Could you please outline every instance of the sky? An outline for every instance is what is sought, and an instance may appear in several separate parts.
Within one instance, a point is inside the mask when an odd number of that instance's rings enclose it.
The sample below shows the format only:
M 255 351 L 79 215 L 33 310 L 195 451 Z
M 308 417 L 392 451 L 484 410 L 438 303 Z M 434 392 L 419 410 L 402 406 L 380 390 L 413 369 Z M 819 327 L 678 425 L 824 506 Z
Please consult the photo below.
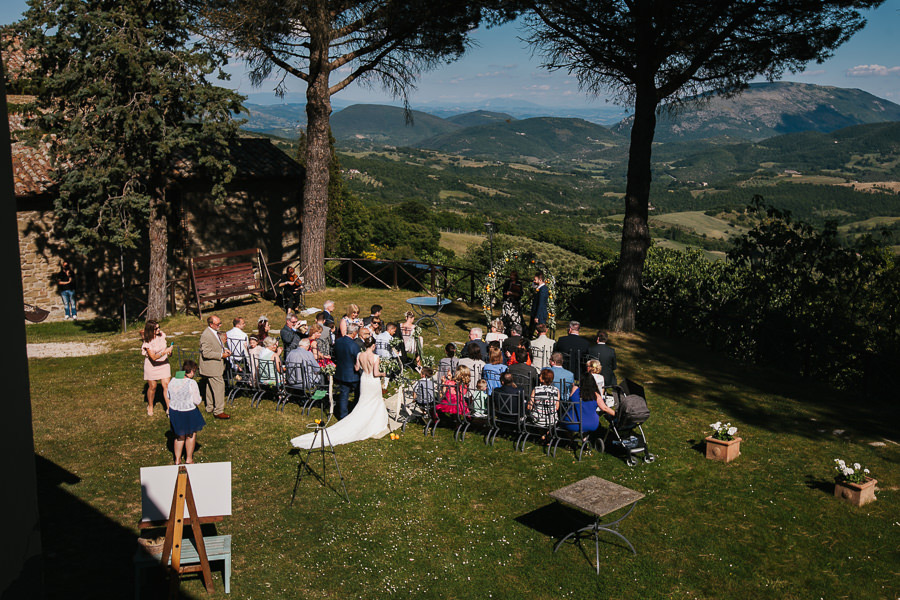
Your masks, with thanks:
M 519 39 L 524 35 L 516 23 L 474 33 L 475 46 L 459 60 L 422 75 L 411 98 L 412 106 L 488 104 L 490 100 L 572 108 L 597 108 L 606 105 L 607 98 L 591 97 L 579 90 L 575 78 L 564 72 L 551 73 L 541 68 L 539 57 L 532 55 L 526 44 Z M 834 57 L 822 64 L 811 63 L 803 73 L 785 75 L 784 80 L 849 88 L 857 88 L 900 104 L 900 0 L 887 0 L 877 9 L 865 13 L 868 25 L 837 50 Z M 252 87 L 242 63 L 238 61 L 226 68 L 233 78 L 227 85 L 250 97 L 249 101 L 258 104 L 274 104 L 284 102 L 303 102 L 304 94 L 301 82 L 287 78 L 288 93 L 282 101 L 274 93 L 275 81 L 269 81 L 257 88 Z M 391 97 L 380 90 L 351 85 L 334 97 L 346 103 L 395 103 Z M 3 0 L 0 4 L 0 23 L 9 23 L 18 19 L 26 7 L 25 0 Z

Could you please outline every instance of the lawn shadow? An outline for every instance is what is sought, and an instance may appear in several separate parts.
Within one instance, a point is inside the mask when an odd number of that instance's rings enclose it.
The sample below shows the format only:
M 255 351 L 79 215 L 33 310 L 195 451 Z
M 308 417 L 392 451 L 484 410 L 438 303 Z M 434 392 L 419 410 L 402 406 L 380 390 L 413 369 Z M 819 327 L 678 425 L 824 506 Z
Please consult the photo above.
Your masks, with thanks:
M 137 547 L 137 533 L 121 525 L 82 500 L 68 490 L 82 483 L 81 478 L 40 455 L 35 455 L 36 470 L 44 563 L 46 597 L 50 598 L 71 596 L 74 590 L 82 590 L 81 597 L 121 599 L 134 595 L 135 581 L 132 560 Z M 144 576 L 143 598 L 163 597 L 168 593 L 160 578 L 153 576 L 150 569 L 146 569 Z M 200 598 L 179 589 L 179 598 Z M 89 582 L 93 582 L 89 592 L 85 587 Z
M 515 521 L 549 538 L 549 545 L 555 549 L 556 544 L 567 536 L 585 527 L 591 526 L 594 522 L 592 518 L 581 511 L 558 502 L 552 502 L 515 518 Z M 595 559 L 594 554 L 593 532 L 580 532 L 569 539 L 572 544 L 577 545 L 582 556 L 593 568 Z M 600 544 L 629 549 L 617 539 L 601 531 L 598 539 Z M 584 539 L 591 540 L 586 544 L 581 542 Z
M 652 392 L 662 394 L 687 407 L 700 409 L 713 405 L 726 410 L 729 419 L 776 433 L 786 433 L 816 439 L 835 429 L 847 430 L 855 437 L 881 436 L 891 438 L 897 434 L 894 425 L 900 420 L 900 406 L 882 399 L 868 397 L 855 402 L 852 411 L 847 411 L 849 394 L 837 391 L 818 381 L 806 380 L 767 367 L 740 364 L 724 355 L 692 342 L 655 336 L 651 339 L 636 333 L 619 339 L 616 345 L 632 355 L 634 362 L 646 365 L 640 373 L 626 367 L 622 371 L 637 381 L 646 381 L 652 406 Z M 701 373 L 695 380 L 680 373 Z
M 121 328 L 121 321 L 113 318 L 103 317 L 97 317 L 97 318 L 85 320 L 79 320 L 74 322 L 75 326 L 84 333 L 101 334 L 105 333 L 110 334 L 119 333 Z
M 690 445 L 690 449 L 695 451 L 705 456 L 706 450 L 706 443 L 704 440 L 698 441 L 694 439 L 689 439 L 685 442 Z
M 331 457 L 325 455 L 331 453 L 327 448 L 323 451 L 316 449 L 308 454 L 309 462 L 306 461 L 308 452 L 306 449 L 294 448 L 288 451 L 288 456 L 295 456 L 299 458 L 290 504 L 293 505 L 295 499 L 304 484 L 303 480 L 311 477 L 324 488 L 332 491 L 343 500 L 349 501 L 349 495 L 345 498 L 344 480 L 343 476 L 335 466 L 336 462 L 336 454 Z M 317 459 L 318 455 L 322 456 L 321 474 L 315 469 L 319 465 Z M 342 485 L 341 490 L 336 485 Z
M 804 476 L 806 481 L 805 484 L 810 489 L 820 491 L 829 496 L 834 495 L 834 483 L 829 481 L 824 481 L 810 474 Z

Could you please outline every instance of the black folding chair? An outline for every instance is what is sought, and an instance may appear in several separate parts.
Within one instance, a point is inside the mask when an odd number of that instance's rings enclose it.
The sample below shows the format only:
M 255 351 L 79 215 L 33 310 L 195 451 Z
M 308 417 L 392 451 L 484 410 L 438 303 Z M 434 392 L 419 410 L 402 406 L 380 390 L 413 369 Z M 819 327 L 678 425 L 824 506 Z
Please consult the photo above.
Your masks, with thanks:
M 515 447 L 518 451 L 523 435 L 524 405 L 524 397 L 522 390 L 518 389 L 514 392 L 507 392 L 501 388 L 494 391 L 491 396 L 488 405 L 489 424 L 490 428 L 485 438 L 485 443 L 492 446 L 498 434 L 502 431 L 506 431 L 516 435 Z
M 553 437 L 548 452 L 552 446 L 552 455 L 556 457 L 556 451 L 560 443 L 565 442 L 572 443 L 575 449 L 577 460 L 581 462 L 585 449 L 591 447 L 591 442 L 585 434 L 583 427 L 584 416 L 581 411 L 583 407 L 580 401 L 573 401 L 569 395 L 560 398 L 559 418 L 553 430 Z M 602 448 L 603 441 L 598 440 Z

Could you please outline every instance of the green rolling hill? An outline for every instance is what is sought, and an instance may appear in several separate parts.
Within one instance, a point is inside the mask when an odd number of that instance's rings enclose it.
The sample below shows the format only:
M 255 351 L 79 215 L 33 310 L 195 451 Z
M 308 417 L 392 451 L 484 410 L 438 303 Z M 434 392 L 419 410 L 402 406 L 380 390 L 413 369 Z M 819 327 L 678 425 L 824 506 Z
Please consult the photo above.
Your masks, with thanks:
M 448 117 L 446 120 L 461 126 L 466 127 L 506 123 L 517 120 L 513 116 L 504 113 L 480 110 Z
M 621 148 L 627 143 L 625 139 L 604 127 L 579 119 L 541 117 L 488 125 L 470 127 L 436 136 L 420 142 L 419 147 L 478 158 L 509 160 L 553 161 L 587 157 L 615 148 Z
M 460 129 L 460 125 L 420 111 L 411 111 L 412 122 L 407 124 L 405 111 L 398 107 L 378 105 L 359 104 L 348 107 L 332 115 L 331 124 L 333 135 L 340 142 L 358 142 L 399 146 L 412 146 L 425 139 Z

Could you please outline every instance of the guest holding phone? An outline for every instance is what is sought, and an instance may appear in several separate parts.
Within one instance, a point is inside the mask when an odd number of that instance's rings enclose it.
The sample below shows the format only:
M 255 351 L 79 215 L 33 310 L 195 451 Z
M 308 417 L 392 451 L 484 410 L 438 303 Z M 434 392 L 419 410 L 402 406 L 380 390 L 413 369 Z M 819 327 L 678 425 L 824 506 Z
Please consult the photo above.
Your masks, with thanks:
M 171 377 L 171 371 L 169 363 L 169 358 L 173 350 L 171 346 L 167 347 L 165 334 L 161 330 L 157 321 L 152 319 L 146 321 L 142 336 L 143 343 L 141 349 L 142 353 L 145 358 L 144 365 L 144 379 L 147 383 L 147 414 L 153 417 L 155 396 L 158 380 L 162 385 L 164 398 L 168 396 L 168 387 Z

